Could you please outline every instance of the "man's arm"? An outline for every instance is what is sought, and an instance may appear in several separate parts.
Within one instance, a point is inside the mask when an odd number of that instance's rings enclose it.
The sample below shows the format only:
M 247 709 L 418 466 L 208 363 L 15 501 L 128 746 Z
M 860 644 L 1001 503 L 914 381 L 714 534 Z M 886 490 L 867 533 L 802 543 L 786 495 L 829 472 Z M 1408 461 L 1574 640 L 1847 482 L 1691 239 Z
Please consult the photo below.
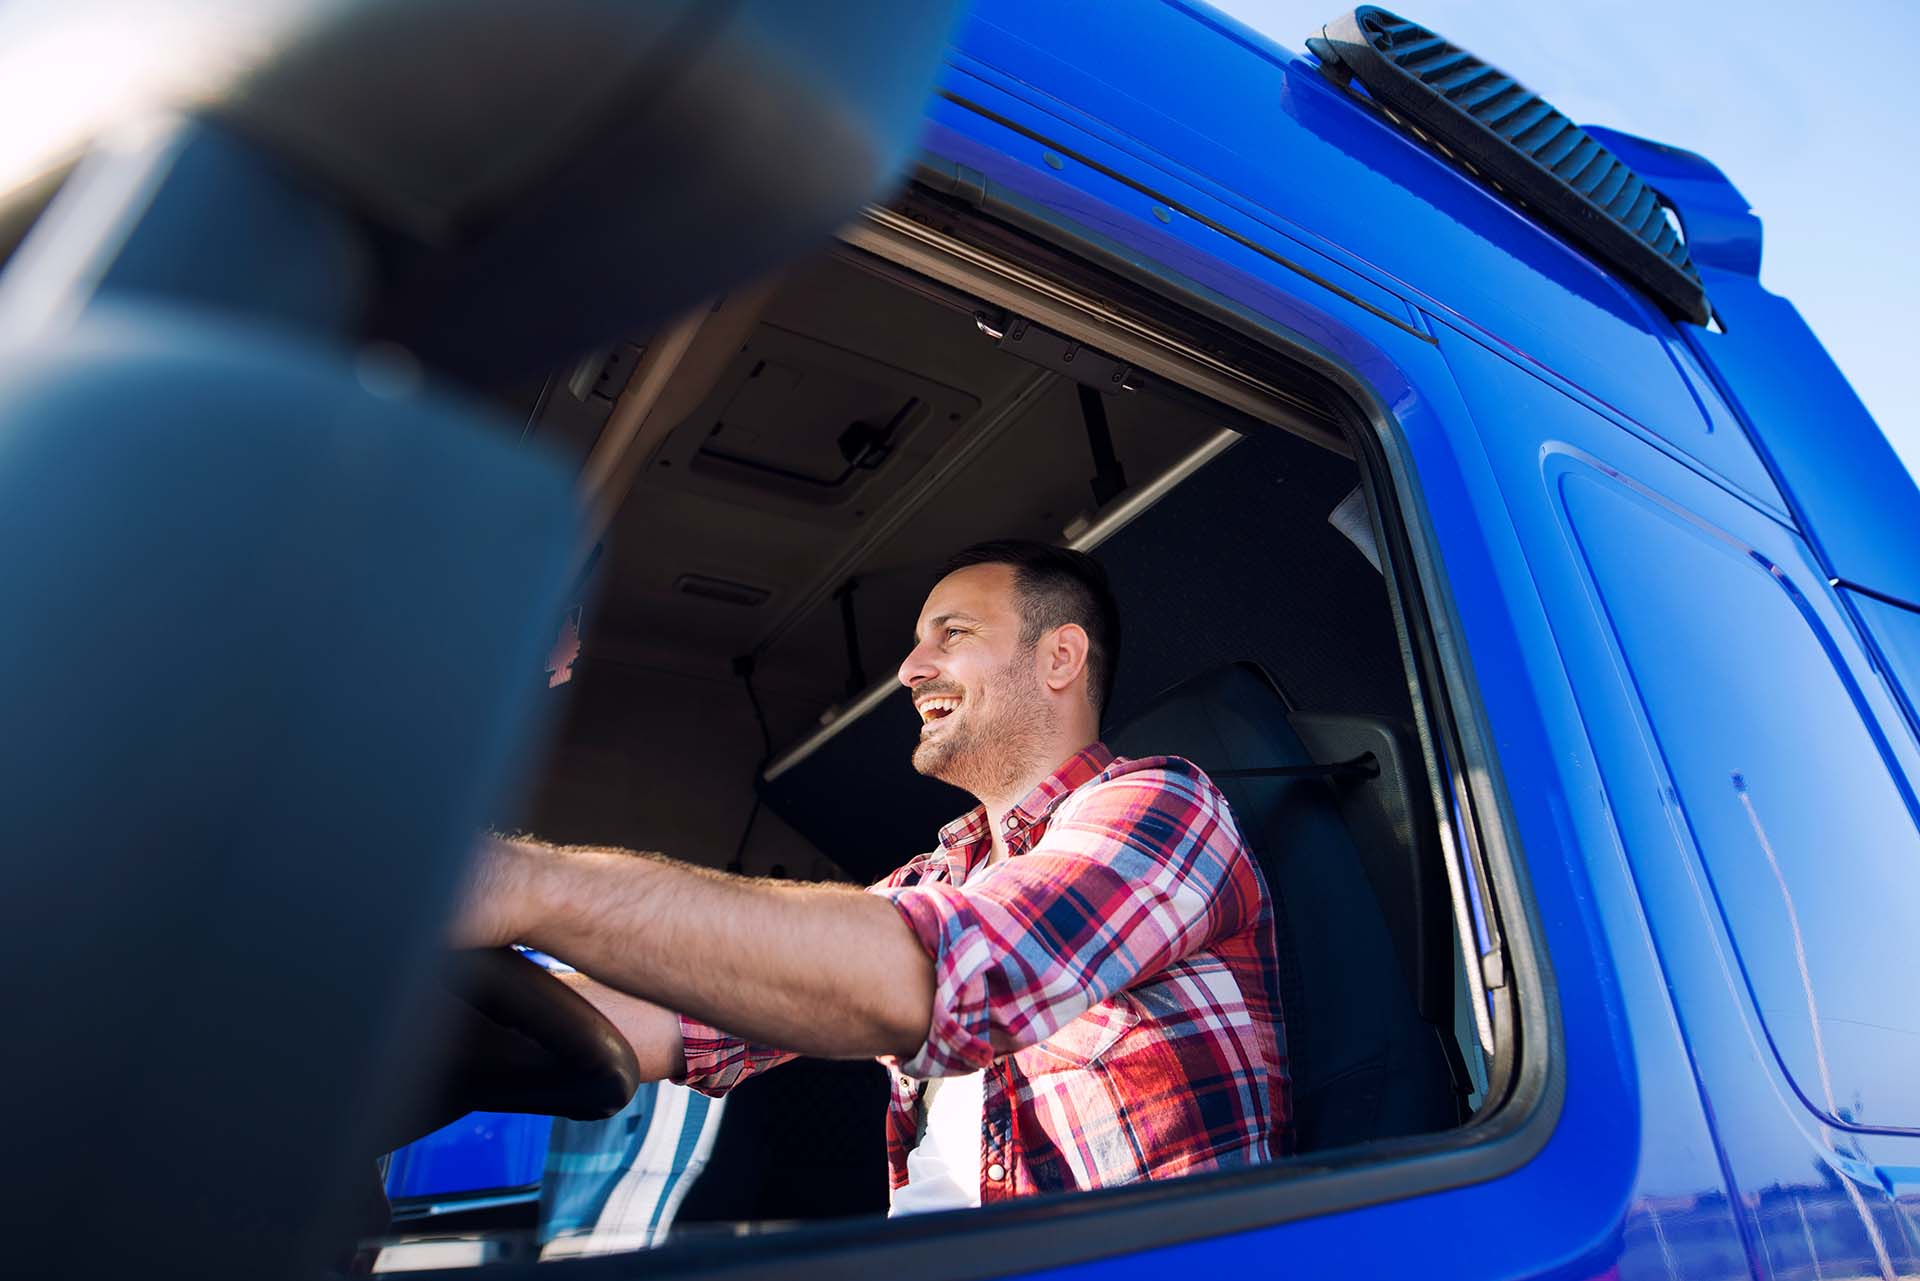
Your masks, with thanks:
M 1265 893 L 1222 797 L 1187 762 L 1146 760 L 1065 802 L 1036 846 L 965 887 L 928 883 L 882 889 L 909 921 L 935 964 L 934 1012 L 925 1045 L 899 1069 L 912 1077 L 948 1076 L 978 1070 L 995 1058 L 1041 1042 L 1090 1007 L 1253 923 L 1265 908 Z
M 932 1016 L 933 964 L 914 932 L 890 902 L 851 888 L 763 881 L 717 873 L 653 856 L 606 850 L 560 849 L 526 841 L 492 840 L 485 846 L 454 932 L 460 946 L 491 946 L 520 941 L 558 958 L 609 987 L 759 1042 L 821 1057 L 912 1056 L 925 1041 Z M 622 1011 L 643 1039 L 659 1037 L 659 1017 L 642 1010 Z

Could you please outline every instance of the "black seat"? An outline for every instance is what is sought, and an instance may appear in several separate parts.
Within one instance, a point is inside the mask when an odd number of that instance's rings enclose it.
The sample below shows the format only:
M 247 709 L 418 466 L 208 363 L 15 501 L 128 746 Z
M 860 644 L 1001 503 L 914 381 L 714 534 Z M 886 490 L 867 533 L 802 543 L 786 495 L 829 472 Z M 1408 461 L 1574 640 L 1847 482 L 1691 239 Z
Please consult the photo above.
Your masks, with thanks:
M 706 1167 L 691 1185 L 674 1221 L 676 1225 L 803 1220 L 885 1213 L 889 1200 L 885 1121 L 889 1088 L 888 1073 L 876 1062 L 800 1058 L 748 1080 L 729 1093 Z
M 1124 756 L 1178 755 L 1213 774 L 1264 874 L 1275 904 L 1287 1046 L 1294 1087 L 1294 1151 L 1304 1152 L 1447 1128 L 1462 1120 L 1458 1051 L 1451 1039 L 1451 927 L 1431 813 L 1406 731 L 1380 718 L 1295 714 L 1271 677 L 1252 663 L 1235 663 L 1194 677 L 1160 695 L 1105 738 Z M 1378 773 L 1367 779 L 1320 776 L 1235 776 L 1235 772 L 1329 764 L 1370 754 Z

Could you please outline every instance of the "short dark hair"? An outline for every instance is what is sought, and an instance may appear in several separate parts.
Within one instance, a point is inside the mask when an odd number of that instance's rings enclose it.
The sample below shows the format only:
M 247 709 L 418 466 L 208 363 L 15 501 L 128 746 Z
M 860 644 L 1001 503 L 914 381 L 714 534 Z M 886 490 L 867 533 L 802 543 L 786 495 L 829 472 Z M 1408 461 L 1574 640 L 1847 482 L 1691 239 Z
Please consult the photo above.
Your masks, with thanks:
M 941 578 L 966 568 L 1003 563 L 1013 569 L 1022 624 L 1021 642 L 1029 647 L 1037 644 L 1043 632 L 1068 623 L 1080 625 L 1088 635 L 1088 692 L 1096 713 L 1102 715 L 1111 702 L 1120 649 L 1121 629 L 1118 606 L 1106 572 L 1098 562 L 1085 553 L 1034 540 L 1004 539 L 976 543 L 952 555 L 941 569 Z

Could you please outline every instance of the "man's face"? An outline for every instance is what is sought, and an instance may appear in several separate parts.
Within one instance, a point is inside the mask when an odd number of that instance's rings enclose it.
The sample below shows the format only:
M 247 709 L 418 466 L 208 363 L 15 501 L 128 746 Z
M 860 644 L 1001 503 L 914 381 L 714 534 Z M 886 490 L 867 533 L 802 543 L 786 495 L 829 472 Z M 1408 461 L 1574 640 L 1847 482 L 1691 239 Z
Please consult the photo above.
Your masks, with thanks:
M 922 723 L 912 762 L 919 772 L 962 788 L 978 797 L 1001 796 L 1028 773 L 1049 736 L 1053 714 L 1037 668 L 1036 648 L 1021 643 L 1022 624 L 1011 565 L 978 565 L 958 571 L 938 583 L 924 605 L 915 628 L 916 645 L 900 667 L 899 680 L 910 688 Z

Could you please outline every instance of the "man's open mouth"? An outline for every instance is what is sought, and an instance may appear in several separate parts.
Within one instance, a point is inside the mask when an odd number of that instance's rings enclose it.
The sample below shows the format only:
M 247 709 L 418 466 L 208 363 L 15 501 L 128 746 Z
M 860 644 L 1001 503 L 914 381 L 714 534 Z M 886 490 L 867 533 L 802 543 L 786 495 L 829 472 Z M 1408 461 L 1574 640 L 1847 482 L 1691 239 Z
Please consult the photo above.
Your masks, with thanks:
M 958 697 L 939 696 L 922 699 L 916 703 L 916 708 L 923 722 L 923 726 L 932 724 L 949 716 L 957 709 L 961 701 Z

